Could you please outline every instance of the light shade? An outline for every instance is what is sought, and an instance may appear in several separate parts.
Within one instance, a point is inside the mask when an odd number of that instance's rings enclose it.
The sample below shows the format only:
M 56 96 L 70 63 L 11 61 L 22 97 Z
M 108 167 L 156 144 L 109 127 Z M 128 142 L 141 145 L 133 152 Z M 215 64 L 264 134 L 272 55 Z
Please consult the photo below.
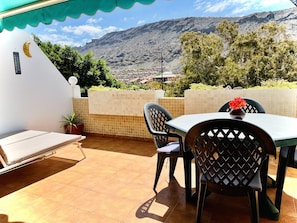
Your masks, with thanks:
M 78 82 L 78 79 L 74 76 L 70 76 L 72 77 L 69 77 L 68 81 L 71 86 L 75 86 Z
M 75 18 L 79 18 L 81 14 L 85 14 L 90 16 L 95 14 L 99 10 L 105 12 L 111 12 L 117 7 L 125 9 L 129 9 L 137 2 L 141 4 L 151 4 L 156 0 L 0 0 L 0 33 L 5 29 L 11 31 L 16 27 L 22 29 L 29 25 L 35 27 L 40 23 L 47 24 L 51 24 L 53 20 L 64 21 L 68 17 Z

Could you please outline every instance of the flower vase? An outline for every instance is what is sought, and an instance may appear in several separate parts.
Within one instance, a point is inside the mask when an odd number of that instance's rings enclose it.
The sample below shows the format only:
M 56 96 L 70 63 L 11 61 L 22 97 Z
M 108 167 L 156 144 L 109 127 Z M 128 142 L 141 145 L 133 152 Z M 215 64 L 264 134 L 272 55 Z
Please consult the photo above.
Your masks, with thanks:
M 245 111 L 241 108 L 239 109 L 232 109 L 229 114 L 230 114 L 231 118 L 236 119 L 238 119 L 242 120 L 245 116 Z

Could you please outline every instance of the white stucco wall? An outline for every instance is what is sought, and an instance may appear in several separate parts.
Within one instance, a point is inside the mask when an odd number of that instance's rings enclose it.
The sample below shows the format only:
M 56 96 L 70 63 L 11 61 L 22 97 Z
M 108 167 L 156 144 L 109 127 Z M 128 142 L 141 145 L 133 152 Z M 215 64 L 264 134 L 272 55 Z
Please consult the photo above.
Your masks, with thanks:
M 0 34 L 0 134 L 20 129 L 30 129 L 63 132 L 62 124 L 61 120 L 64 115 L 72 112 L 72 89 L 70 85 L 38 47 L 28 34 L 22 31 L 16 29 L 12 32 L 4 31 Z M 21 72 L 20 76 L 15 74 L 13 58 L 13 52 L 19 52 Z M 31 41 L 30 50 L 32 57 L 30 58 L 23 53 L 23 44 L 27 41 Z

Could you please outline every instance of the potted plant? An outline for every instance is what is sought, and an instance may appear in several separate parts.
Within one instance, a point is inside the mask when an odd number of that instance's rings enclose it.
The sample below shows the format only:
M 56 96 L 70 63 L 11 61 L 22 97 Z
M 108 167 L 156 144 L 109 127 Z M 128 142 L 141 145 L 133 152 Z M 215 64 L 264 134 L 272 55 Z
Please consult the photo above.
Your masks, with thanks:
M 239 119 L 243 119 L 245 115 L 245 111 L 243 109 L 247 104 L 247 103 L 244 99 L 240 97 L 237 97 L 235 98 L 229 102 L 229 105 L 231 109 L 230 111 L 230 115 L 232 118 Z
M 64 124 L 64 127 L 65 133 L 70 134 L 75 134 L 82 135 L 83 133 L 84 124 L 83 124 L 79 118 L 79 115 L 75 113 L 71 113 L 73 114 L 65 115 L 63 120 Z

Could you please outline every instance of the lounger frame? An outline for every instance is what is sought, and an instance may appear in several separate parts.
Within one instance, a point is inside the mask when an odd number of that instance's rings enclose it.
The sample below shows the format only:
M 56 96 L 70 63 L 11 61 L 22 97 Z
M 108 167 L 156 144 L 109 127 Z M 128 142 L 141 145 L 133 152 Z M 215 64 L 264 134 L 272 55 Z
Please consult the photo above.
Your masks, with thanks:
M 64 142 L 60 143 L 56 145 L 54 144 L 52 145 L 50 150 L 47 150 L 44 152 L 41 151 L 38 155 L 35 155 L 29 158 L 24 159 L 16 163 L 11 164 L 7 164 L 1 155 L 0 156 L 0 162 L 3 166 L 4 167 L 0 168 L 0 174 L 4 174 L 8 172 L 13 171 L 15 170 L 34 163 L 44 160 L 51 157 L 55 154 L 56 154 L 56 151 L 62 148 L 72 144 L 75 144 L 80 151 L 82 155 L 82 158 L 77 161 L 81 161 L 85 159 L 86 157 L 81 145 L 83 143 L 79 142 L 83 140 L 87 137 L 83 136 L 80 136 L 75 139 L 71 140 L 67 140 Z M 7 135 L 11 137 L 11 134 Z

